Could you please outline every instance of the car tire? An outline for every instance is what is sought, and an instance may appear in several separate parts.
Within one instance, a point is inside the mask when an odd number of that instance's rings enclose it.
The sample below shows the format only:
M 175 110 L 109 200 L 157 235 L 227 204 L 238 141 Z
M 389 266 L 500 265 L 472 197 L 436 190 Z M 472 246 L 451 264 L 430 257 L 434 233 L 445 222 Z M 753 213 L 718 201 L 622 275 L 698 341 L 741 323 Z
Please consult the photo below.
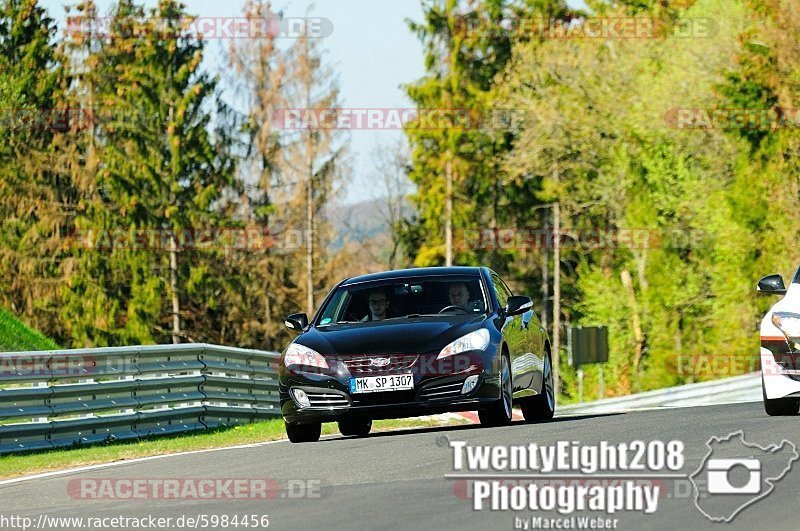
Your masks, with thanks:
M 492 427 L 509 425 L 513 417 L 513 397 L 512 376 L 509 359 L 507 355 L 503 354 L 501 358 L 500 385 L 501 389 L 501 394 L 500 399 L 489 407 L 479 410 L 478 414 L 481 425 Z
M 344 436 L 353 437 L 366 437 L 370 432 L 372 425 L 372 419 L 366 420 L 356 420 L 338 421 L 339 432 Z
M 315 442 L 319 440 L 321 433 L 321 423 L 301 424 L 292 424 L 285 422 L 285 426 L 288 437 L 292 443 Z
M 543 370 L 543 385 L 542 392 L 535 396 L 525 398 L 520 401 L 521 409 L 526 422 L 530 423 L 549 420 L 553 418 L 555 410 L 555 401 L 553 377 L 551 356 L 548 348 L 545 356 Z
M 762 380 L 762 393 L 765 411 L 770 416 L 790 416 L 797 415 L 800 410 L 800 399 L 796 398 L 789 398 L 767 399 L 765 387 Z

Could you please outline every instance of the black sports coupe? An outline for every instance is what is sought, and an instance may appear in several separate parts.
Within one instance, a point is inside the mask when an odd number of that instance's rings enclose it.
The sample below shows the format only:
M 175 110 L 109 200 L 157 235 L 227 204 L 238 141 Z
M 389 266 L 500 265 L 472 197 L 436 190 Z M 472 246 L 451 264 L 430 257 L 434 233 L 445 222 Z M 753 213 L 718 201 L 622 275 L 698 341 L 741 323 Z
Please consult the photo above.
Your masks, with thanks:
M 527 422 L 552 418 L 555 407 L 549 337 L 533 311 L 530 297 L 514 295 L 497 274 L 485 267 L 450 267 L 397 270 L 345 279 L 329 293 L 311 322 L 305 314 L 288 315 L 284 325 L 300 334 L 282 354 L 279 372 L 280 403 L 287 433 L 292 442 L 318 441 L 322 422 L 336 421 L 344 436 L 366 436 L 371 429 L 373 419 L 407 417 L 455 411 L 477 410 L 482 424 L 496 426 L 512 422 L 512 403 L 518 403 Z

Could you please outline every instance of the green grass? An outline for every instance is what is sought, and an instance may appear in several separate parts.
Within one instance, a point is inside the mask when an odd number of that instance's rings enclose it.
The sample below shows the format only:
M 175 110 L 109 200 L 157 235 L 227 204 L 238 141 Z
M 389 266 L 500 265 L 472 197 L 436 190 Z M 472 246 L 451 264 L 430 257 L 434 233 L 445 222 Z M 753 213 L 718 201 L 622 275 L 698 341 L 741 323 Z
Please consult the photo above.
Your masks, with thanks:
M 0 457 L 0 479 L 4 479 L 45 472 L 65 469 L 94 464 L 108 463 L 142 457 L 205 449 L 218 448 L 284 439 L 286 436 L 282 419 L 277 419 L 250 424 L 212 430 L 207 432 L 156 437 L 142 441 L 120 442 L 93 445 L 79 448 L 39 451 Z M 461 424 L 467 424 L 467 420 L 442 422 L 431 419 L 424 420 L 414 419 L 398 419 L 374 421 L 373 432 L 409 428 L 419 428 Z M 325 423 L 323 427 L 323 435 L 339 434 L 335 423 Z
M 51 350 L 59 348 L 57 344 L 37 331 L 26 326 L 11 314 L 0 307 L 0 352 Z

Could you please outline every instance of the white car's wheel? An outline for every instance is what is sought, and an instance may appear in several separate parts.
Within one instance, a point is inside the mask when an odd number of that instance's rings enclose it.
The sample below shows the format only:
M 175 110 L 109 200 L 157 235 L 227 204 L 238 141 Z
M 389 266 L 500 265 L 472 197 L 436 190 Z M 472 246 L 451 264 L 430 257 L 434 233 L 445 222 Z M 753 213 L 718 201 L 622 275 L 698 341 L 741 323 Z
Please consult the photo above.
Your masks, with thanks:
M 765 385 L 762 377 L 762 393 L 765 411 L 770 416 L 786 416 L 797 415 L 800 410 L 800 398 L 783 398 L 771 399 L 767 398 Z

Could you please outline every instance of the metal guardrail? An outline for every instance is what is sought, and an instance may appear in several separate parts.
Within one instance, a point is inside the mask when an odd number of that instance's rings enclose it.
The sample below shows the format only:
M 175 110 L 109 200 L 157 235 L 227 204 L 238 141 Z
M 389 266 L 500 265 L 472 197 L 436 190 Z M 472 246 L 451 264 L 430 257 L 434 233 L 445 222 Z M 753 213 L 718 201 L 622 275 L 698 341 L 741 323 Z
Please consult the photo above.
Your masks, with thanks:
M 64 447 L 104 441 L 132 439 L 246 423 L 280 416 L 277 373 L 279 353 L 202 344 L 180 344 L 25 352 L 0 353 L 0 454 L 30 450 Z
M 597 414 L 629 411 L 645 409 L 675 407 L 686 407 L 743 402 L 755 402 L 761 400 L 761 378 L 759 372 L 739 376 L 706 382 L 689 384 L 630 395 L 556 407 L 558 414 Z

